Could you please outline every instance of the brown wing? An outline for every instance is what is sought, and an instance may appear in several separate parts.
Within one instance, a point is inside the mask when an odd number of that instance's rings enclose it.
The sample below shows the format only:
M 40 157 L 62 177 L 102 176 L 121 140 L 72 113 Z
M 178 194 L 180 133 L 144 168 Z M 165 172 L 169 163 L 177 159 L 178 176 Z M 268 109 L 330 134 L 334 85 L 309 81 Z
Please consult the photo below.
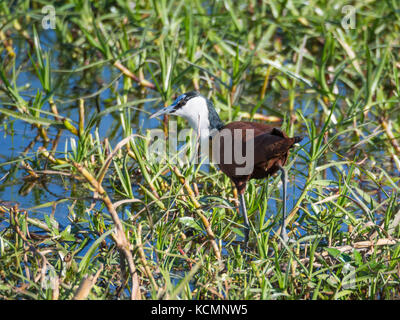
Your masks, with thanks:
M 274 129 L 270 134 L 259 135 L 254 139 L 255 157 L 254 161 L 254 165 L 257 170 L 254 171 L 252 178 L 259 178 L 271 175 L 278 171 L 280 166 L 284 166 L 287 160 L 288 156 L 289 150 L 297 140 L 294 138 L 288 138 L 282 131 L 278 129 Z
M 235 129 L 240 129 L 245 130 L 250 129 L 254 130 L 254 135 L 255 137 L 266 133 L 271 133 L 274 129 L 280 131 L 280 129 L 277 129 L 275 126 L 261 123 L 245 121 L 236 121 L 230 123 L 226 125 L 225 126 L 224 128 L 232 130 Z M 281 131 L 285 138 L 286 137 L 287 137 L 285 133 Z
M 264 178 L 275 173 L 286 162 L 289 148 L 293 145 L 294 139 L 289 137 L 281 130 L 273 126 L 254 122 L 233 122 L 228 124 L 212 138 L 213 160 L 225 174 L 229 176 L 235 184 L 239 192 L 244 192 L 247 180 L 253 178 Z M 238 169 L 247 168 L 250 162 L 251 171 L 247 173 L 238 172 Z M 232 143 L 235 139 L 235 130 L 240 130 L 238 136 L 239 140 L 238 144 Z M 236 161 L 235 157 L 235 153 L 242 157 L 239 160 L 246 158 L 245 163 Z M 246 134 L 246 130 L 252 130 L 253 135 L 250 134 L 251 138 Z M 249 156 L 245 151 L 253 153 Z
M 273 126 L 252 122 L 244 122 L 240 121 L 227 124 L 223 129 L 219 131 L 212 141 L 213 149 L 213 160 L 220 168 L 224 173 L 231 177 L 247 175 L 249 178 L 253 176 L 254 171 L 258 171 L 257 176 L 265 177 L 266 175 L 264 162 L 276 157 L 282 160 L 282 166 L 286 160 L 286 157 L 282 158 L 281 154 L 286 154 L 285 143 L 280 142 L 288 139 L 285 133 L 279 129 Z M 246 173 L 240 173 L 244 171 L 237 168 L 248 168 L 249 163 L 252 169 Z M 267 163 L 267 167 L 272 166 Z

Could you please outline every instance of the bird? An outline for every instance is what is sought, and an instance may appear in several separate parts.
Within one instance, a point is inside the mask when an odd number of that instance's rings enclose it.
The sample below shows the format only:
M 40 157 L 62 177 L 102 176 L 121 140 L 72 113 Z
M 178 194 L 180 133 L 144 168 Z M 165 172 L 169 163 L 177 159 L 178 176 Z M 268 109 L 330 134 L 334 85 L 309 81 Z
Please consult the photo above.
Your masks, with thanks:
M 149 117 L 154 118 L 163 115 L 172 115 L 184 118 L 199 136 L 200 145 L 211 141 L 211 156 L 213 160 L 217 159 L 216 163 L 220 170 L 230 178 L 239 193 L 239 211 L 244 221 L 244 241 L 246 248 L 249 240 L 250 227 L 245 200 L 245 192 L 247 184 L 250 179 L 260 179 L 267 178 L 280 171 L 282 184 L 282 200 L 283 198 L 281 229 L 280 236 L 283 242 L 287 243 L 289 239 L 286 228 L 286 212 L 287 172 L 284 166 L 288 158 L 289 151 L 294 145 L 302 140 L 302 135 L 289 138 L 285 132 L 275 126 L 251 121 L 234 121 L 226 124 L 222 122 L 211 100 L 196 91 L 189 91 L 178 96 L 172 104 L 159 110 Z M 243 157 L 244 149 L 246 151 Z

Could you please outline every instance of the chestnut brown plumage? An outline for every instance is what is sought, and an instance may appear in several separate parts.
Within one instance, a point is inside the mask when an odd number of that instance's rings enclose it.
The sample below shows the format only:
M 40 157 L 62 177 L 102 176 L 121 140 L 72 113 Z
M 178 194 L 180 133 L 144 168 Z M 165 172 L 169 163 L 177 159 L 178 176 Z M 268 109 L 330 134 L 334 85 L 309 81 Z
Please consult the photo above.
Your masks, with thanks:
M 221 170 L 231 179 L 238 191 L 240 198 L 240 210 L 244 219 L 245 233 L 245 244 L 247 245 L 249 237 L 250 226 L 247 214 L 244 195 L 247 183 L 251 179 L 258 179 L 267 178 L 280 170 L 283 188 L 283 201 L 281 233 L 281 237 L 285 243 L 288 239 L 285 222 L 286 218 L 286 198 L 287 174 L 284 168 L 290 150 L 296 143 L 301 141 L 302 137 L 298 136 L 290 138 L 281 130 L 273 126 L 260 123 L 245 121 L 236 121 L 224 125 L 215 110 L 211 101 L 207 99 L 200 94 L 192 91 L 181 95 L 169 106 L 153 114 L 151 118 L 164 114 L 168 114 L 180 116 L 186 119 L 196 132 L 200 132 L 200 141 L 211 140 L 212 144 L 212 159 L 218 159 L 217 164 Z M 242 153 L 240 160 L 246 159 L 244 163 L 240 162 L 235 156 L 237 152 Z M 237 170 L 248 166 L 252 169 L 244 173 Z M 238 136 L 239 143 L 234 143 Z M 228 135 L 232 139 L 225 140 Z M 246 133 L 251 132 L 250 138 Z M 235 136 L 235 131 L 240 133 Z M 246 148 L 250 145 L 254 148 Z
M 221 128 L 212 138 L 213 144 L 219 146 L 213 149 L 213 154 L 218 151 L 220 157 L 218 165 L 221 170 L 231 179 L 238 191 L 240 197 L 241 209 L 245 224 L 245 244 L 248 241 L 249 225 L 245 203 L 244 196 L 247 183 L 250 179 L 259 179 L 266 178 L 274 174 L 280 170 L 282 173 L 283 195 L 283 213 L 281 231 L 281 236 L 285 242 L 288 240 L 285 223 L 286 217 L 286 188 L 287 184 L 286 173 L 284 166 L 288 157 L 289 151 L 294 145 L 303 139 L 299 136 L 290 138 L 281 130 L 273 126 L 260 123 L 243 121 L 236 121 L 228 124 Z M 237 174 L 237 169 L 244 166 L 244 164 L 238 164 L 235 160 L 235 143 L 225 146 L 225 140 L 219 132 L 226 132 L 226 130 L 230 131 L 233 137 L 235 129 L 241 131 L 242 144 L 239 151 L 247 150 L 246 145 L 248 143 L 246 139 L 246 133 L 249 129 L 253 131 L 253 146 L 254 150 L 249 151 L 254 153 L 253 159 L 245 154 L 243 156 L 249 161 L 253 162 L 249 165 L 253 168 L 249 174 Z M 226 148 L 231 148 L 228 153 L 229 157 L 233 161 L 225 161 Z

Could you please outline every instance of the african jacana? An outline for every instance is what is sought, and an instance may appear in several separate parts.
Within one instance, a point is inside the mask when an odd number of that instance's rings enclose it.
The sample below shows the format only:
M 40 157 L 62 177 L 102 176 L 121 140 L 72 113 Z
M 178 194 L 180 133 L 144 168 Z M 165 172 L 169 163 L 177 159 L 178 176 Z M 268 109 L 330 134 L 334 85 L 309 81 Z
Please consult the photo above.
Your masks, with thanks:
M 200 142 L 206 140 L 212 140 L 213 150 L 213 157 L 219 156 L 219 167 L 233 182 L 240 196 L 240 210 L 244 219 L 245 231 L 245 244 L 247 245 L 249 234 L 249 224 L 245 202 L 244 194 L 248 180 L 266 178 L 280 171 L 283 188 L 283 214 L 281 228 L 281 237 L 286 243 L 288 239 L 285 222 L 286 218 L 286 199 L 287 173 L 284 167 L 288 157 L 289 150 L 296 143 L 301 141 L 302 137 L 298 136 L 290 138 L 281 130 L 273 126 L 254 122 L 236 121 L 224 125 L 214 108 L 213 103 L 198 92 L 192 91 L 181 95 L 169 106 L 154 113 L 150 118 L 166 114 L 180 116 L 187 120 L 192 128 L 200 134 Z M 243 168 L 243 164 L 238 164 L 235 157 L 235 150 L 242 154 L 246 147 L 252 145 L 253 149 L 248 151 L 253 152 L 253 156 L 248 158 L 252 161 L 250 171 L 245 173 L 238 173 L 238 169 Z M 232 144 L 225 143 L 226 132 L 233 137 Z M 235 144 L 235 130 L 238 134 L 239 144 Z M 248 139 L 247 132 L 251 133 Z

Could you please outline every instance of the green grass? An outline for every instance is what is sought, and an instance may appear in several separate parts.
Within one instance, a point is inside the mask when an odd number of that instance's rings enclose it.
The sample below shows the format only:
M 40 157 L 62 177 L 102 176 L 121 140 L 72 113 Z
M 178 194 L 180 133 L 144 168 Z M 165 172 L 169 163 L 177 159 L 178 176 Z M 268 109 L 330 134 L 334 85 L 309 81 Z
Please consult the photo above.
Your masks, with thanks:
M 56 7 L 56 30 L 45 30 L 42 26 L 42 7 L 52 2 L 42 1 L 1 2 L 0 9 L 0 117 L 4 137 L 19 140 L 21 127 L 28 131 L 20 149 L 2 156 L 0 168 L 0 240 L 0 299 L 71 299 L 75 297 L 96 299 L 398 299 L 400 282 L 399 176 L 400 172 L 400 59 L 399 55 L 400 7 L 398 1 L 337 1 L 309 0 L 306 6 L 303 1 L 185 1 L 59 1 Z M 296 244 L 282 246 L 274 233 L 279 226 L 281 207 L 279 177 L 250 182 L 246 197 L 252 228 L 249 251 L 241 249 L 243 221 L 236 210 L 233 188 L 228 178 L 213 166 L 206 170 L 192 164 L 177 168 L 171 159 L 152 162 L 147 127 L 142 127 L 151 112 L 172 101 L 176 95 L 195 88 L 211 98 L 224 121 L 249 118 L 258 121 L 276 121 L 290 136 L 300 134 L 306 137 L 291 154 L 289 161 L 289 231 Z M 4 196 L 8 187 L 23 184 L 20 201 L 28 194 L 36 204 L 29 209 L 8 202 Z M 355 29 L 344 29 L 342 7 L 351 4 L 356 8 Z M 46 187 L 53 180 L 63 191 L 62 197 Z M 62 213 L 68 223 L 56 221 Z M 47 213 L 41 218 L 34 215 L 37 211 Z M 179 129 L 187 125 L 180 119 Z M 167 131 L 167 123 L 158 126 Z M 85 294 L 80 287 L 90 288 Z

